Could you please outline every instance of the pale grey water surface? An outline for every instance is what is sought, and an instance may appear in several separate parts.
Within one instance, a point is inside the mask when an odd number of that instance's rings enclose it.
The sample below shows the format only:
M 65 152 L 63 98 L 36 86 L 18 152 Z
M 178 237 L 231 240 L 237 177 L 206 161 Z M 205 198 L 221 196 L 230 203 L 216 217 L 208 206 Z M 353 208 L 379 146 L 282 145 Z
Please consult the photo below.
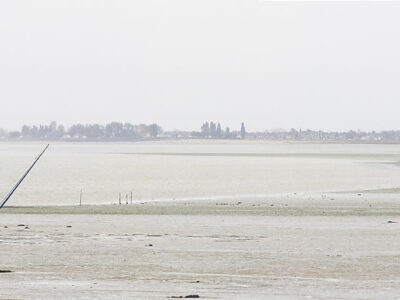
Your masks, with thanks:
M 87 204 L 102 204 L 117 203 L 120 191 L 124 202 L 126 195 L 132 192 L 134 201 L 162 200 L 244 198 L 249 197 L 262 197 L 272 194 L 301 193 L 311 193 L 390 188 L 398 187 L 400 182 L 400 170 L 394 162 L 400 161 L 400 145 L 370 145 L 293 143 L 249 141 L 162 141 L 156 142 L 121 143 L 52 143 L 49 150 L 7 205 L 55 205 L 78 204 L 80 190 L 83 189 L 83 202 Z M 5 195 L 26 169 L 46 143 L 30 142 L 2 142 L 0 146 L 0 195 Z

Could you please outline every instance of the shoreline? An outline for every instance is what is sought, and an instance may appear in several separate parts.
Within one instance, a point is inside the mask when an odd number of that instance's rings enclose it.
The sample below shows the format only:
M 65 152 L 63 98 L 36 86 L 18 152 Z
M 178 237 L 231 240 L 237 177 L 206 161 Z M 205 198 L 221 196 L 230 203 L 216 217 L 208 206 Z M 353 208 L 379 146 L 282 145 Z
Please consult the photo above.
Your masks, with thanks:
M 367 145 L 400 145 L 400 140 L 323 140 L 300 140 L 286 139 L 288 140 L 280 139 L 239 139 L 241 138 L 231 139 L 205 138 L 206 139 L 190 138 L 156 138 L 154 139 L 121 140 L 92 140 L 88 139 L 78 140 L 62 140 L 58 139 L 54 140 L 48 139 L 39 140 L 31 139 L 0 139 L 0 143 L 59 143 L 72 144 L 76 143 L 79 144 L 83 143 L 92 144 L 97 144 L 101 143 L 108 144 L 116 144 L 133 143 L 131 144 L 142 143 L 186 142 L 195 143 L 247 143 L 251 142 L 258 143 L 269 143 L 273 144 L 277 143 L 288 144 L 322 144 Z
M 317 200 L 304 203 L 300 201 L 288 201 L 284 202 L 280 201 L 254 202 L 200 202 L 189 203 L 185 202 L 177 203 L 145 203 L 141 204 L 101 205 L 103 204 L 89 205 L 41 206 L 12 206 L 4 207 L 0 212 L 0 214 L 57 215 L 148 215 L 158 216 L 162 215 L 171 216 L 231 216 L 272 217 L 309 216 L 324 217 L 347 216 L 377 216 L 400 217 L 400 205 L 394 201 L 367 201 L 365 200 L 344 202 L 326 199 L 327 200 Z

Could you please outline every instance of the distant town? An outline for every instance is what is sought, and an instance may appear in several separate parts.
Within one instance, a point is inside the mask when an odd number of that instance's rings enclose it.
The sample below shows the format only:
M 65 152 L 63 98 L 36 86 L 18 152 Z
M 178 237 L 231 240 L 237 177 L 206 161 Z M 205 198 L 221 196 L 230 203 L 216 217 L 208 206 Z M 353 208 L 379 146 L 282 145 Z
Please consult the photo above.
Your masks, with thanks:
M 105 125 L 99 124 L 75 124 L 68 128 L 54 121 L 47 125 L 23 125 L 20 131 L 10 131 L 0 128 L 0 140 L 7 141 L 29 140 L 62 141 L 133 141 L 152 140 L 175 139 L 208 139 L 235 140 L 244 139 L 249 140 L 304 141 L 347 142 L 365 142 L 382 143 L 387 142 L 400 143 L 400 130 L 380 131 L 381 132 L 373 131 L 368 132 L 351 130 L 343 132 L 332 132 L 296 129 L 284 130 L 267 130 L 260 132 L 255 132 L 247 131 L 244 123 L 239 124 L 238 129 L 232 129 L 229 127 L 224 127 L 218 122 L 206 122 L 199 126 L 199 131 L 182 131 L 178 130 L 170 131 L 165 131 L 157 124 L 136 124 L 113 122 Z

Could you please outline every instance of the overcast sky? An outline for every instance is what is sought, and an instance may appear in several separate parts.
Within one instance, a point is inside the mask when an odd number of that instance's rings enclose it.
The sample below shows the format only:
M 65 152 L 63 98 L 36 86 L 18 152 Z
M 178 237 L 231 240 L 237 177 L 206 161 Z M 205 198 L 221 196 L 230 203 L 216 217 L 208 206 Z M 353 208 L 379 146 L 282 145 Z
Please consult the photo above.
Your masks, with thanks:
M 0 0 L 0 127 L 19 129 L 22 124 L 38 124 L 56 120 L 67 125 L 78 122 L 87 123 L 117 121 L 136 123 L 158 123 L 165 129 L 198 129 L 204 120 L 215 120 L 236 130 L 244 121 L 250 131 L 277 128 L 304 128 L 331 130 L 364 129 L 400 129 L 400 2 L 274 2 L 250 0 L 67 0 Z

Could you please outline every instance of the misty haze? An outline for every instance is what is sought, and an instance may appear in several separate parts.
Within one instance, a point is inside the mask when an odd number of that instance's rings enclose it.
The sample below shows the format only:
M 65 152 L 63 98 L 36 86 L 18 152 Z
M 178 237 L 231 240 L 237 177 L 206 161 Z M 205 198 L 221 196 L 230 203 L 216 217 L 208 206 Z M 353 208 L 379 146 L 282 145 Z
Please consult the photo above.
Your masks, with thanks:
M 0 7 L 0 284 L 0 299 L 165 299 L 186 298 L 221 299 L 397 299 L 400 288 L 400 120 L 400 86 L 397 82 L 400 70 L 400 1 L 363 1 L 155 0 L 139 1 L 69 0 L 1 0 Z

